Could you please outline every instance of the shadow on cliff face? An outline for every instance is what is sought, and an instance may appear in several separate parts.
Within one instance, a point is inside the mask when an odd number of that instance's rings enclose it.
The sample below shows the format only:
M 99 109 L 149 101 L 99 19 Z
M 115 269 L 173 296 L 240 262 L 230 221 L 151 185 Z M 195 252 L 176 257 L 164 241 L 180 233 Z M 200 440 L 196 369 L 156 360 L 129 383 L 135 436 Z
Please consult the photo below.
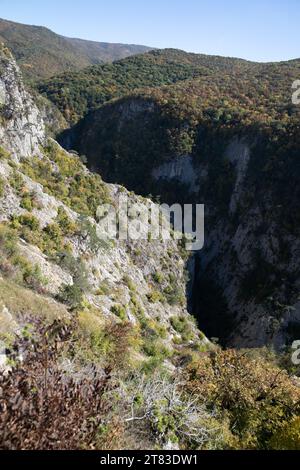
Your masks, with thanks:
M 212 279 L 206 276 L 206 272 L 202 272 L 199 254 L 194 254 L 188 264 L 188 270 L 190 274 L 190 280 L 187 287 L 188 305 L 188 310 L 196 319 L 200 330 L 210 339 L 217 339 L 219 344 L 224 347 L 228 346 L 228 341 L 231 334 L 235 327 L 235 321 L 228 309 L 226 301 L 221 290 Z

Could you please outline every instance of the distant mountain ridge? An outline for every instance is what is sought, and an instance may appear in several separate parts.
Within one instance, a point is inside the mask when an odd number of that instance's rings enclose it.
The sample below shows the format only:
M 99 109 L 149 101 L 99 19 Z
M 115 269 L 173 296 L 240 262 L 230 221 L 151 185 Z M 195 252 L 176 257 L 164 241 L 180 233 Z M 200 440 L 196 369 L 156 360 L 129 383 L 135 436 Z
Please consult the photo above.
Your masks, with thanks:
M 95 110 L 112 99 L 121 98 L 137 90 L 148 88 L 158 90 L 165 86 L 179 85 L 172 91 L 179 98 L 184 108 L 192 95 L 198 103 L 197 107 L 203 108 L 202 98 L 210 96 L 208 107 L 216 108 L 222 105 L 220 95 L 234 107 L 238 107 L 241 99 L 246 113 L 251 107 L 253 112 L 257 111 L 258 102 L 271 108 L 277 92 L 287 107 L 291 100 L 291 85 L 300 75 L 300 60 L 276 63 L 257 63 L 235 58 L 196 54 L 174 49 L 163 49 L 153 50 L 141 55 L 126 58 L 111 64 L 99 64 L 88 67 L 83 70 L 69 72 L 43 80 L 36 80 L 35 84 L 38 91 L 52 102 L 60 111 L 70 124 L 74 124 L 90 112 Z M 161 89 L 158 94 L 167 92 Z M 191 109 L 196 107 L 190 102 Z M 276 94 L 271 93 L 276 89 Z
M 109 62 L 152 50 L 149 47 L 136 45 L 114 44 L 91 41 L 75 38 L 68 38 L 57 34 L 45 27 L 38 26 L 26 25 L 2 19 L 0 19 L 0 41 L 10 48 L 17 60 L 21 68 L 23 73 L 27 79 L 46 78 L 67 71 L 79 70 L 91 65 Z
M 35 83 L 37 90 L 55 104 L 70 124 L 74 124 L 88 113 L 114 98 L 119 98 L 137 89 L 148 87 L 153 88 L 174 84 L 181 81 L 192 80 L 206 76 L 213 82 L 215 74 L 222 76 L 234 72 L 246 73 L 256 67 L 257 64 L 240 59 L 189 53 L 181 50 L 171 49 L 160 49 L 120 60 L 109 64 L 101 64 L 93 65 L 82 70 L 68 72 L 43 80 L 36 79 Z

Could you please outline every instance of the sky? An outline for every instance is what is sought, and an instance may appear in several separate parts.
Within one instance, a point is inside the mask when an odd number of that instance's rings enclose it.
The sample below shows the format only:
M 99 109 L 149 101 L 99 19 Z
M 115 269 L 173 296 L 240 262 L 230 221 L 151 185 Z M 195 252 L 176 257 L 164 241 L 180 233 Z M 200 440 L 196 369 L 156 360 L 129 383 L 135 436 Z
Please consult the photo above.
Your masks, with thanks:
M 237 57 L 258 61 L 273 61 L 286 60 L 300 57 L 300 0 L 41 0 L 0 0 L 0 17 L 27 24 L 43 25 L 62 35 L 98 41 L 148 45 L 152 47 L 163 48 L 172 47 L 192 52 Z

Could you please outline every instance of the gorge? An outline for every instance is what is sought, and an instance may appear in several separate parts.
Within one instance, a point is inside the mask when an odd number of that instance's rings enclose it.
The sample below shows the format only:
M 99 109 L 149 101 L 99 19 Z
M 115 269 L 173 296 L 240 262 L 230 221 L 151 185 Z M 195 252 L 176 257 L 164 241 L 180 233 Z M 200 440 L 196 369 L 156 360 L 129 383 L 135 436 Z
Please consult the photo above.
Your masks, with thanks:
M 226 72 L 220 83 L 208 73 L 194 80 L 142 91 L 110 102 L 91 112 L 71 129 L 63 132 L 60 141 L 67 148 L 71 148 L 86 156 L 89 168 L 100 173 L 106 181 L 124 184 L 127 188 L 145 196 L 150 194 L 167 203 L 200 203 L 206 205 L 206 246 L 194 262 L 197 267 L 195 293 L 192 304 L 201 327 L 209 337 L 218 337 L 223 344 L 239 347 L 253 347 L 271 344 L 280 349 L 298 337 L 289 335 L 299 321 L 299 270 L 297 261 L 299 250 L 297 203 L 299 198 L 298 121 L 299 109 L 291 104 L 288 77 L 298 75 L 299 62 L 264 66 L 246 63 L 236 65 L 234 61 L 229 65 L 226 61 Z M 256 82 L 261 68 L 265 70 L 264 79 L 268 87 L 277 87 L 277 93 L 285 93 L 286 105 L 279 108 L 266 100 L 259 114 L 255 102 L 264 94 L 262 81 Z M 173 51 L 148 53 L 152 59 L 180 61 L 188 60 L 209 62 L 209 58 L 196 57 Z M 248 71 L 248 80 L 253 89 L 247 91 L 236 76 L 236 89 L 227 88 L 227 80 L 238 75 L 240 66 Z M 226 93 L 227 103 L 211 109 L 211 104 L 221 92 Z M 210 87 L 203 96 L 203 87 Z M 211 77 L 209 86 L 206 77 Z
M 145 450 L 166 451 L 299 449 L 300 403 L 299 365 L 291 360 L 297 352 L 291 347 L 300 334 L 299 210 L 300 190 L 300 158 L 299 107 L 291 102 L 291 84 L 300 73 L 300 61 L 260 64 L 243 60 L 194 54 L 173 49 L 157 50 L 131 56 L 142 49 L 118 47 L 114 52 L 130 56 L 110 63 L 82 64 L 82 54 L 88 62 L 103 46 L 75 40 L 76 52 L 70 71 L 70 51 L 64 40 L 40 28 L 9 25 L 7 34 L 16 33 L 20 45 L 7 36 L 6 44 L 23 51 L 22 38 L 26 31 L 25 51 L 43 73 L 26 73 L 26 65 L 18 58 L 23 74 L 8 46 L 0 43 L 0 450 Z M 186 251 L 186 239 L 167 238 L 103 237 L 101 208 L 114 208 L 119 230 L 123 210 L 118 203 L 123 196 L 130 203 L 125 215 L 133 218 L 133 212 L 159 213 L 158 221 L 166 221 L 159 204 L 205 204 L 205 246 L 197 253 Z M 45 59 L 58 41 L 60 45 L 58 71 Z M 35 32 L 43 39 L 42 50 L 28 47 Z M 146 231 L 148 216 L 139 228 Z

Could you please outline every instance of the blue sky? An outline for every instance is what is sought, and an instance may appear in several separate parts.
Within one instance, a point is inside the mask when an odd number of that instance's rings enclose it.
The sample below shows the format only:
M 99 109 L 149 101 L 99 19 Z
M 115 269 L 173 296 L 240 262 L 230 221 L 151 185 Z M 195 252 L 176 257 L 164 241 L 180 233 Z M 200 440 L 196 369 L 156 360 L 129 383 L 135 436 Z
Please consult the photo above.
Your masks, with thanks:
M 161 48 L 168 47 L 178 48 L 193 52 L 232 56 L 261 61 L 284 60 L 300 57 L 300 0 L 294 0 L 50 0 L 0 0 L 0 17 L 24 23 L 46 26 L 58 33 L 68 36 L 99 41 L 143 44 Z

